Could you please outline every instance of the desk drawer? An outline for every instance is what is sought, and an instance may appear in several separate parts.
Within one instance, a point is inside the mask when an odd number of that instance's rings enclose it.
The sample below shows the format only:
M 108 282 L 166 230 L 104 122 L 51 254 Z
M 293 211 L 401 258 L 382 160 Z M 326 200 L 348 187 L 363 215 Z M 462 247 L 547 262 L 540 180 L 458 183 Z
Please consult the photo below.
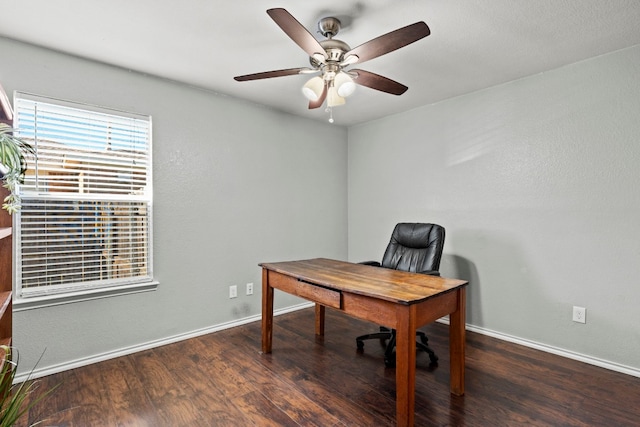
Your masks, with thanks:
M 269 270 L 268 273 L 268 282 L 271 287 L 306 299 L 319 304 L 330 307 L 340 309 L 341 307 L 341 292 L 329 289 L 310 283 L 301 281 L 293 277 Z

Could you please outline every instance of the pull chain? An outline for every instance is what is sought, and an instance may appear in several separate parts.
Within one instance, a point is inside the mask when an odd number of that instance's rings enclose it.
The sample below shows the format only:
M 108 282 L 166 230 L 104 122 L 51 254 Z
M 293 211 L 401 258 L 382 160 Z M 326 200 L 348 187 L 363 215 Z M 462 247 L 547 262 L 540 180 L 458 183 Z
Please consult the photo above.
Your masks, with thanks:
M 334 123 L 333 114 L 333 112 L 331 107 L 327 107 L 325 111 L 329 113 L 329 120 L 328 118 L 329 123 Z

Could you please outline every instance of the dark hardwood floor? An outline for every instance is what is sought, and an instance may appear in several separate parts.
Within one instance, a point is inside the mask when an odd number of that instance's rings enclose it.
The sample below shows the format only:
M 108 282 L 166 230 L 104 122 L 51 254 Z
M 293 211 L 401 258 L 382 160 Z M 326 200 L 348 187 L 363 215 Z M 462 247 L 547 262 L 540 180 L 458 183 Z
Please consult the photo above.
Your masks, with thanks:
M 356 352 L 355 336 L 376 330 L 376 325 L 356 320 L 328 309 L 325 339 L 315 339 L 313 309 L 306 310 L 275 317 L 273 354 L 260 355 L 260 322 L 246 325 L 46 377 L 39 380 L 42 389 L 61 383 L 53 396 L 33 409 L 20 427 L 43 419 L 41 426 L 329 426 L 391 426 L 395 424 L 395 371 L 384 366 L 382 348 L 377 341 L 366 341 L 364 353 Z M 419 353 L 416 384 L 416 426 L 640 426 L 640 379 L 473 333 L 467 332 L 466 393 L 462 398 L 449 394 L 448 334 L 446 325 L 433 324 L 423 328 L 440 359 L 438 367 L 430 368 L 427 354 Z

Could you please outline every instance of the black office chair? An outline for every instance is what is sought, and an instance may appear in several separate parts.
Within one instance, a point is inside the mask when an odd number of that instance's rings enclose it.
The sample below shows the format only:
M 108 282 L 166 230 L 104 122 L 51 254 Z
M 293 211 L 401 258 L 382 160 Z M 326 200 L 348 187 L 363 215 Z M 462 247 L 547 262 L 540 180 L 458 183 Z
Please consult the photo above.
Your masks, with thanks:
M 439 268 L 445 237 L 445 229 L 441 226 L 436 224 L 414 223 L 399 223 L 395 227 L 381 263 L 374 261 L 361 262 L 363 264 L 398 270 L 439 276 Z M 386 367 L 395 367 L 396 330 L 380 326 L 380 332 L 360 336 L 356 338 L 357 347 L 360 352 L 364 347 L 364 340 L 377 339 L 384 345 L 387 340 L 384 359 Z M 428 339 L 423 332 L 417 330 L 416 335 L 421 340 L 416 343 L 417 349 L 428 353 L 432 365 L 437 363 L 438 357 L 428 345 Z

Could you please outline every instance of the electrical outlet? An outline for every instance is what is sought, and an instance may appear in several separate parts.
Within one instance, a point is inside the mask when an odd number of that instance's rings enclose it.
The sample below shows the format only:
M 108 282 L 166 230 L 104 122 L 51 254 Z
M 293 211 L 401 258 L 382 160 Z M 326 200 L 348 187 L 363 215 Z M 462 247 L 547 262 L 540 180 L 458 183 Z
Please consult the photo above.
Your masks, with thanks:
M 237 296 L 237 286 L 235 285 L 233 285 L 229 287 L 229 298 L 236 298 Z
M 246 295 L 252 295 L 253 293 L 253 283 L 247 283 L 246 286 Z
M 575 322 L 586 324 L 586 308 L 574 306 L 573 309 L 573 316 L 572 320 Z

